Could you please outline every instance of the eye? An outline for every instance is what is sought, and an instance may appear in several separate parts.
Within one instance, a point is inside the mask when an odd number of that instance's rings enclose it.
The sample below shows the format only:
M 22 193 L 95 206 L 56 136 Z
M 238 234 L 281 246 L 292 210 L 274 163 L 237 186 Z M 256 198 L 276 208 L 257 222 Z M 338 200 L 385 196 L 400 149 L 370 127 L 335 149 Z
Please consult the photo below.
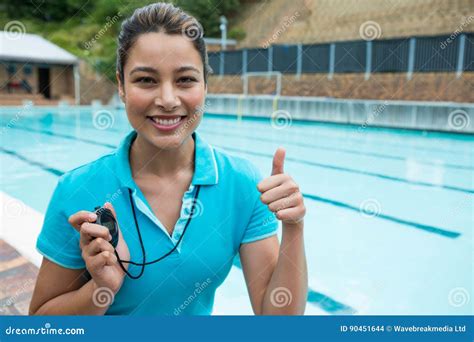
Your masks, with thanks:
M 155 83 L 155 82 L 153 78 L 144 76 L 145 77 L 141 77 L 136 80 L 137 83 L 141 83 L 146 84 Z
M 188 76 L 184 76 L 184 77 L 179 78 L 178 82 L 185 83 L 197 82 L 197 79 L 193 77 Z

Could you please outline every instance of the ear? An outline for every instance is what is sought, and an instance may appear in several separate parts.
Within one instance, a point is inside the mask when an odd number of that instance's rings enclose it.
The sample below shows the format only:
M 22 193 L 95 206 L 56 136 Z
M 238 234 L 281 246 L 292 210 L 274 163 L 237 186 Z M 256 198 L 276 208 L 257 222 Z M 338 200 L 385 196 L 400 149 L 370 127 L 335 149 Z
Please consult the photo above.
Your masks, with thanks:
M 124 104 L 125 102 L 125 93 L 124 86 L 121 80 L 119 72 L 117 70 L 116 75 L 116 77 L 118 86 L 118 90 L 119 96 Z

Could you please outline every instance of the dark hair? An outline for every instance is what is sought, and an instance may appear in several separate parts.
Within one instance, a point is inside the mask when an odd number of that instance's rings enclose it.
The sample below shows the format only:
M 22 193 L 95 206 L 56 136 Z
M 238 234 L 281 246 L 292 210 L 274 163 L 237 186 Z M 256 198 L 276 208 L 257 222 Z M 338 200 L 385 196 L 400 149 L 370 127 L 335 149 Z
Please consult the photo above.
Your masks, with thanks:
M 203 64 L 204 76 L 204 81 L 206 85 L 208 76 L 213 71 L 208 63 L 208 58 L 207 51 L 203 36 L 203 30 L 202 26 L 197 19 L 171 4 L 159 2 L 136 9 L 132 15 L 122 23 L 118 39 L 117 58 L 117 69 L 121 81 L 124 82 L 124 66 L 127 60 L 127 56 L 128 52 L 141 34 L 152 32 L 163 32 L 167 34 L 181 34 L 191 41 L 199 53 Z

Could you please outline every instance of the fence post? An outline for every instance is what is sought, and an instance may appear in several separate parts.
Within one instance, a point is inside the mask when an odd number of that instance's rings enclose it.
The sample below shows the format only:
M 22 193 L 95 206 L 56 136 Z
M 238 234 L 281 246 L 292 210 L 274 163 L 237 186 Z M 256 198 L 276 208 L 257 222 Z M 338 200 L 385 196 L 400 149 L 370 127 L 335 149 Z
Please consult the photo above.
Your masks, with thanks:
M 220 53 L 220 59 L 219 72 L 220 78 L 222 78 L 224 74 L 224 70 L 225 56 L 225 52 L 221 50 Z
M 459 40 L 458 56 L 457 67 L 456 78 L 460 78 L 461 74 L 462 75 L 464 64 L 465 43 L 466 39 L 466 36 L 464 33 L 460 35 Z
M 272 69 L 273 67 L 273 47 L 271 44 L 268 48 L 268 61 L 267 70 L 269 73 L 273 71 Z M 266 76 L 269 78 L 270 76 L 271 75 Z
M 416 40 L 416 38 L 415 37 L 411 37 L 409 43 L 408 63 L 407 78 L 410 81 L 413 75 L 415 60 Z
M 368 80 L 370 77 L 372 66 L 372 41 L 366 41 L 366 63 L 365 80 Z
M 248 53 L 247 49 L 243 49 L 242 52 L 242 72 L 243 74 L 247 73 L 248 68 L 247 65 Z
M 302 68 L 302 44 L 300 43 L 298 44 L 297 45 L 297 63 L 296 67 L 297 69 L 296 78 L 299 80 L 301 78 Z
M 335 68 L 335 43 L 331 43 L 330 45 L 329 54 L 329 70 L 328 79 L 332 79 L 334 74 Z

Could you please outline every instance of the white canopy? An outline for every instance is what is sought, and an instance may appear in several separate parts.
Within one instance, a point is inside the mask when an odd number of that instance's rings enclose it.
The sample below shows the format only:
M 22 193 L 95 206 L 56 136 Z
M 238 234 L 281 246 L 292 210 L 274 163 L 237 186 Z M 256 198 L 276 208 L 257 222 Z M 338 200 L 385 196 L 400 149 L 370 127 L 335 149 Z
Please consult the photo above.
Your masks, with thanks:
M 4 31 L 0 31 L 0 60 L 16 62 L 27 62 L 53 64 L 65 64 L 67 65 L 76 64 L 80 61 L 77 57 L 63 49 L 40 36 L 35 34 L 28 34 L 24 33 L 20 34 Z

